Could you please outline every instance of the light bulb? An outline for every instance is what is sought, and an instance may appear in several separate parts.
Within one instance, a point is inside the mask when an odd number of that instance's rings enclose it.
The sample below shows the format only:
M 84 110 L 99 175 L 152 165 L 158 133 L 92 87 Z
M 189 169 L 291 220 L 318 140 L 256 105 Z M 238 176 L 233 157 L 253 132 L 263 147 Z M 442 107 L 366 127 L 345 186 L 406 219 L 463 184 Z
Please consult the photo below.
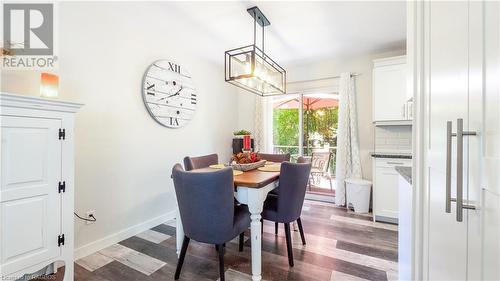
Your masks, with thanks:
M 245 65 L 245 74 L 251 74 L 251 64 L 248 62 L 246 62 Z

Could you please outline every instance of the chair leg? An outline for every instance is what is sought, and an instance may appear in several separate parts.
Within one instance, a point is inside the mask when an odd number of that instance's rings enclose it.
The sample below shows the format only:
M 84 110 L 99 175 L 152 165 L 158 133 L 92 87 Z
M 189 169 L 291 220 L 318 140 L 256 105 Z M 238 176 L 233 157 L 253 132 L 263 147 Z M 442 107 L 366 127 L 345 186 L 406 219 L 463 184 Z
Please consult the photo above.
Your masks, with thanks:
M 301 221 L 301 220 L 300 216 L 297 220 L 297 222 L 301 238 L 303 245 L 306 245 L 305 237 Z
M 180 274 L 184 260 L 187 250 L 190 239 L 186 236 L 184 236 L 183 242 L 179 258 L 176 269 L 175 274 L 175 278 L 173 279 L 178 280 L 180 275 Z
M 218 253 L 219 249 L 218 245 L 215 245 L 215 248 Z
M 278 235 L 278 222 L 275 222 L 275 235 Z
M 263 234 L 263 227 L 264 227 L 263 223 L 263 219 L 261 219 L 261 234 Z
M 243 246 L 244 242 L 244 233 L 242 232 L 239 236 L 239 252 L 242 252 L 243 250 L 244 244 Z
M 294 266 L 293 253 L 291 237 L 290 229 L 290 225 L 289 223 L 285 223 L 285 231 L 287 248 L 288 256 L 289 266 L 293 267 Z
M 224 253 L 225 249 L 224 244 L 220 244 L 219 246 L 218 244 L 219 250 L 219 267 L 220 277 L 220 281 L 224 281 L 225 280 L 224 263 Z

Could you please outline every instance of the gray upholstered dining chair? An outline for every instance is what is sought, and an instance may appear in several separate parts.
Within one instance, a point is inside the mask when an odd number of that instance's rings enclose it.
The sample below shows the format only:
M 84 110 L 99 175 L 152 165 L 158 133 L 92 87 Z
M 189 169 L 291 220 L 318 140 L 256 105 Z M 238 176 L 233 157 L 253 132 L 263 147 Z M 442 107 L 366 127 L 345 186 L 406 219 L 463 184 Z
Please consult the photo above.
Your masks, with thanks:
M 184 159 L 184 166 L 187 171 L 190 171 L 196 169 L 205 168 L 211 165 L 219 164 L 218 163 L 218 155 L 216 154 L 211 154 L 207 155 L 195 157 L 191 157 L 187 156 Z
M 310 158 L 305 157 L 303 156 L 299 156 L 297 159 L 297 163 L 310 163 Z M 278 188 L 276 188 L 270 192 L 270 194 L 277 195 L 278 195 Z M 279 234 L 278 233 L 278 222 L 275 222 L 275 235 Z M 303 239 L 304 241 L 306 240 L 304 239 Z M 308 181 L 309 183 L 309 178 Z M 304 243 L 305 245 L 305 242 Z
M 184 171 L 179 163 L 172 168 L 172 176 L 178 203 L 181 220 L 185 234 L 175 274 L 175 281 L 179 278 L 183 263 L 187 250 L 190 239 L 203 243 L 214 244 L 218 250 L 219 262 L 220 280 L 224 281 L 224 257 L 225 243 L 239 235 L 239 250 L 243 251 L 243 233 L 250 225 L 250 214 L 247 207 L 243 205 L 238 206 L 234 204 L 233 195 L 233 172 L 231 168 L 225 168 L 208 172 Z
M 289 153 L 285 154 L 274 154 L 258 153 L 261 159 L 266 160 L 271 162 L 280 163 L 287 161 L 290 161 L 290 155 Z
M 306 189 L 311 167 L 311 163 L 297 163 L 283 162 L 281 166 L 279 181 L 279 186 L 281 190 L 278 195 L 269 194 L 265 200 L 262 215 L 262 219 L 273 221 L 276 223 L 283 223 L 285 227 L 285 231 L 289 265 L 294 266 L 290 227 L 290 222 L 297 221 L 303 245 L 306 244 L 304 233 L 300 217 L 305 196 Z
M 297 163 L 308 163 L 312 162 L 309 160 L 311 159 L 303 156 L 299 156 L 297 160 Z
M 266 160 L 271 162 L 280 163 L 287 161 L 290 161 L 290 155 L 289 153 L 283 154 L 272 154 L 261 153 L 257 154 L 259 155 L 261 159 Z M 272 194 L 273 194 L 277 195 L 279 191 L 278 187 L 273 190 L 269 192 Z

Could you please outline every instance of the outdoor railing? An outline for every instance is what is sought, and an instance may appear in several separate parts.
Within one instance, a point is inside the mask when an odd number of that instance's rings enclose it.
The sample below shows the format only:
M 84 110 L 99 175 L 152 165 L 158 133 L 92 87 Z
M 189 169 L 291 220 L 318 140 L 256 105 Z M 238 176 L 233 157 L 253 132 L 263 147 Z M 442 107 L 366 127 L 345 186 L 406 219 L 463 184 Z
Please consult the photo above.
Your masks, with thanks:
M 299 155 L 299 146 L 274 145 L 273 146 L 273 153 L 277 154 L 281 154 L 290 153 L 291 157 L 291 159 L 294 163 L 296 161 Z M 329 167 L 330 173 L 333 177 L 335 175 L 336 155 L 336 151 L 337 147 L 329 147 L 328 151 L 332 154 L 330 159 L 330 163 Z M 305 147 L 303 148 L 304 152 L 304 156 L 311 156 L 313 151 L 315 150 L 319 150 L 323 151 L 324 148 L 316 147 Z

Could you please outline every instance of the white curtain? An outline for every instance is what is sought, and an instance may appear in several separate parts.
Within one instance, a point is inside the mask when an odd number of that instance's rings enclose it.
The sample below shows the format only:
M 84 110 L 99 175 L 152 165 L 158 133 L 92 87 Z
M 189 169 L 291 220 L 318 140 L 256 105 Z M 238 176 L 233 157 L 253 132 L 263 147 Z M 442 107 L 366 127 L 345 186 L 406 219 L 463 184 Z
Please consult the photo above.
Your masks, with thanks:
M 266 131 L 268 119 L 267 118 L 266 106 L 267 102 L 266 98 L 261 97 L 256 95 L 255 99 L 255 103 L 254 126 L 253 137 L 254 139 L 255 151 L 267 152 L 267 136 Z
M 339 99 L 337 141 L 336 164 L 336 181 L 337 185 L 335 199 L 335 204 L 339 206 L 346 206 L 345 197 L 345 179 L 350 178 L 362 178 L 361 163 L 359 153 L 356 101 L 355 83 L 354 79 L 349 72 L 340 74 Z

